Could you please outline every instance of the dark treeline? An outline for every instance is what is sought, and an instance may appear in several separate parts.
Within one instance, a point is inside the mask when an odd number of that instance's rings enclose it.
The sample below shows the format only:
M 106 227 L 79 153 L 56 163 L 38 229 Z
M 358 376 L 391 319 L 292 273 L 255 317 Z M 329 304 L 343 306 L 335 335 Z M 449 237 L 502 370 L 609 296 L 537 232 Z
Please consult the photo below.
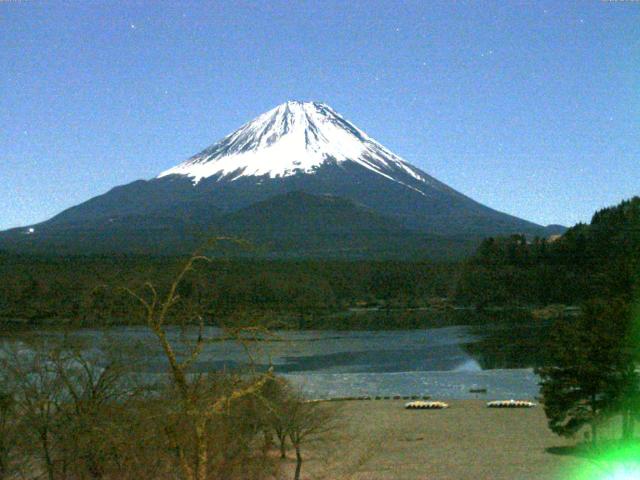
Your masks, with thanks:
M 463 266 L 457 290 L 458 300 L 482 306 L 511 304 L 544 305 L 553 303 L 576 304 L 595 297 L 632 296 L 640 266 L 640 196 L 595 213 L 590 224 L 578 224 L 556 239 L 535 239 L 531 241 L 520 235 L 503 238 L 490 238 L 483 241 L 475 256 Z
M 337 314 L 351 308 L 377 308 L 386 309 L 436 306 L 454 295 L 458 268 L 457 264 L 435 264 L 427 262 L 375 261 L 318 261 L 217 260 L 202 265 L 180 285 L 180 295 L 192 301 L 196 300 L 206 307 L 210 321 L 256 314 L 281 318 L 291 318 L 297 325 L 302 317 L 311 326 L 321 326 L 316 317 Z M 45 321 L 71 320 L 86 324 L 131 321 L 131 300 L 121 288 L 139 288 L 151 279 L 161 291 L 166 288 L 186 259 L 181 257 L 109 256 L 39 256 L 0 254 L 0 318 L 25 320 L 36 324 Z

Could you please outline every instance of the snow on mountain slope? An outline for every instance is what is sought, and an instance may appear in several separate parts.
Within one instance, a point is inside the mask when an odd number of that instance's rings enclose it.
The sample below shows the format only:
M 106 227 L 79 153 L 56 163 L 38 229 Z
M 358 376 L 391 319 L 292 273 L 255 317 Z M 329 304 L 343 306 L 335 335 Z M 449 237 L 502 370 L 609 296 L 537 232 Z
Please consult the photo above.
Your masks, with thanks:
M 301 173 L 311 174 L 326 162 L 353 162 L 384 177 L 421 193 L 417 188 L 408 185 L 395 176 L 400 171 L 425 184 L 438 188 L 442 185 L 409 164 L 377 142 L 342 117 L 330 107 L 322 103 L 289 101 L 257 117 L 220 141 L 182 163 L 160 174 L 158 178 L 176 174 L 190 177 L 195 185 L 208 177 L 215 177 L 219 180 L 233 181 L 246 176 L 267 176 L 271 178 L 285 177 Z

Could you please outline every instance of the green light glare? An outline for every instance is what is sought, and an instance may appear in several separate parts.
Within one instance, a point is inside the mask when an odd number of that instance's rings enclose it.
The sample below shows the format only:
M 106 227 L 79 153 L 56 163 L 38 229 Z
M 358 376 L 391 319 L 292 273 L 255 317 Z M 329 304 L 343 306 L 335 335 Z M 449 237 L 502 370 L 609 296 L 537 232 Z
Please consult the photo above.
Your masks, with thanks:
M 640 469 L 638 468 L 621 466 L 613 471 L 610 475 L 608 474 L 604 477 L 608 480 L 631 480 L 640 478 Z
M 568 480 L 640 480 L 640 443 L 635 442 L 628 444 L 619 444 L 613 447 L 606 449 L 602 449 L 601 453 L 587 456 L 586 463 L 570 475 L 564 478 Z

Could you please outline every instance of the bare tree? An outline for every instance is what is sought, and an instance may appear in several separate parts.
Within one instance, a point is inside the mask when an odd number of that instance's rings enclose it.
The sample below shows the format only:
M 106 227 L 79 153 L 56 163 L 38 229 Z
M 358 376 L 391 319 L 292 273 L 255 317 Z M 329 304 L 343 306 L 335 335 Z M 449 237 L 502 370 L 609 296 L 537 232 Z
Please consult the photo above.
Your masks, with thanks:
M 2 357 L 2 369 L 7 375 L 15 389 L 15 407 L 20 419 L 24 434 L 29 436 L 32 440 L 24 443 L 31 446 L 34 452 L 40 460 L 48 480 L 54 480 L 60 463 L 56 456 L 53 438 L 57 425 L 57 416 L 64 393 L 63 385 L 43 345 L 38 345 L 39 348 L 22 351 L 15 347 L 5 351 Z
M 291 397 L 291 389 L 284 379 L 275 377 L 264 385 L 262 393 L 262 416 L 268 432 L 272 432 L 276 437 L 278 441 L 278 446 L 281 460 L 286 458 L 287 448 L 287 441 L 289 433 L 290 422 L 288 409 Z
M 64 403 L 59 407 L 59 449 L 64 449 L 66 464 L 80 477 L 87 476 L 94 479 L 101 479 L 110 471 L 117 470 L 121 463 L 116 441 L 110 434 L 114 425 L 121 425 L 120 417 L 127 401 L 137 393 L 124 385 L 124 367 L 112 359 L 102 368 L 89 358 L 89 353 L 66 347 L 53 352 L 52 359 L 58 375 L 65 389 Z
M 313 402 L 305 401 L 300 397 L 295 395 L 289 403 L 288 408 L 289 423 L 288 430 L 288 434 L 296 454 L 296 467 L 294 476 L 294 480 L 299 480 L 303 461 L 302 452 L 302 447 L 318 441 L 327 436 L 334 428 L 334 421 L 336 417 L 336 412 L 326 404 L 319 402 Z
M 16 444 L 18 428 L 17 426 L 16 403 L 15 394 L 11 384 L 5 375 L 0 376 L 0 480 L 4 480 L 10 477 L 12 473 L 14 464 L 14 455 L 16 448 Z
M 131 290 L 126 289 L 144 308 L 146 324 L 158 340 L 169 365 L 171 383 L 177 396 L 176 412 L 190 430 L 194 453 L 190 456 L 188 450 L 177 430 L 170 427 L 164 428 L 177 458 L 183 480 L 206 480 L 210 467 L 209 435 L 212 423 L 219 416 L 230 410 L 234 402 L 249 396 L 258 395 L 262 387 L 272 376 L 271 370 L 263 375 L 257 375 L 250 381 L 238 384 L 228 392 L 221 392 L 211 387 L 204 375 L 189 376 L 190 369 L 202 351 L 205 344 L 204 331 L 204 322 L 202 313 L 185 308 L 180 321 L 183 325 L 196 324 L 198 329 L 197 340 L 188 346 L 185 353 L 179 356 L 166 331 L 166 323 L 172 308 L 177 305 L 181 298 L 177 292 L 186 275 L 192 272 L 197 262 L 210 262 L 207 257 L 194 255 L 186 263 L 171 285 L 167 294 L 162 297 L 151 283 L 144 284 L 148 294 L 139 294 Z

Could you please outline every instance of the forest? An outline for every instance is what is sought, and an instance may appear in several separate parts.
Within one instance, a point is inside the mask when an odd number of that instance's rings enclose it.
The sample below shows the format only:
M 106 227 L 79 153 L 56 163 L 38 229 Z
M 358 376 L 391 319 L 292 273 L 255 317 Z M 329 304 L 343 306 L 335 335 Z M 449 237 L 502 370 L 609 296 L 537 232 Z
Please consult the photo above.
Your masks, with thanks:
M 640 196 L 613 207 L 602 209 L 594 214 L 590 224 L 578 224 L 565 232 L 560 238 L 529 240 L 519 235 L 503 238 L 489 238 L 484 240 L 475 255 L 463 265 L 456 291 L 458 300 L 478 305 L 531 304 L 543 305 L 556 303 L 576 304 L 595 297 L 632 296 L 637 283 L 640 269 Z
M 412 261 L 379 260 L 261 260 L 245 258 L 217 258 L 201 265 L 179 286 L 181 298 L 197 304 L 205 313 L 207 323 L 275 321 L 285 328 L 411 328 L 442 322 L 451 324 L 493 321 L 497 311 L 503 319 L 505 310 L 536 310 L 551 305 L 576 306 L 593 297 L 632 296 L 637 281 L 640 262 L 640 198 L 636 197 L 595 213 L 590 224 L 578 224 L 559 237 L 544 239 L 519 235 L 485 239 L 473 256 L 463 261 L 437 263 L 420 259 Z M 6 324 L 31 325 L 73 323 L 84 326 L 133 322 L 131 299 L 123 290 L 140 288 L 150 280 L 161 290 L 165 289 L 188 258 L 164 256 L 89 255 L 85 256 L 47 255 L 22 255 L 0 252 L 0 316 Z M 523 321 L 520 313 L 513 321 Z

